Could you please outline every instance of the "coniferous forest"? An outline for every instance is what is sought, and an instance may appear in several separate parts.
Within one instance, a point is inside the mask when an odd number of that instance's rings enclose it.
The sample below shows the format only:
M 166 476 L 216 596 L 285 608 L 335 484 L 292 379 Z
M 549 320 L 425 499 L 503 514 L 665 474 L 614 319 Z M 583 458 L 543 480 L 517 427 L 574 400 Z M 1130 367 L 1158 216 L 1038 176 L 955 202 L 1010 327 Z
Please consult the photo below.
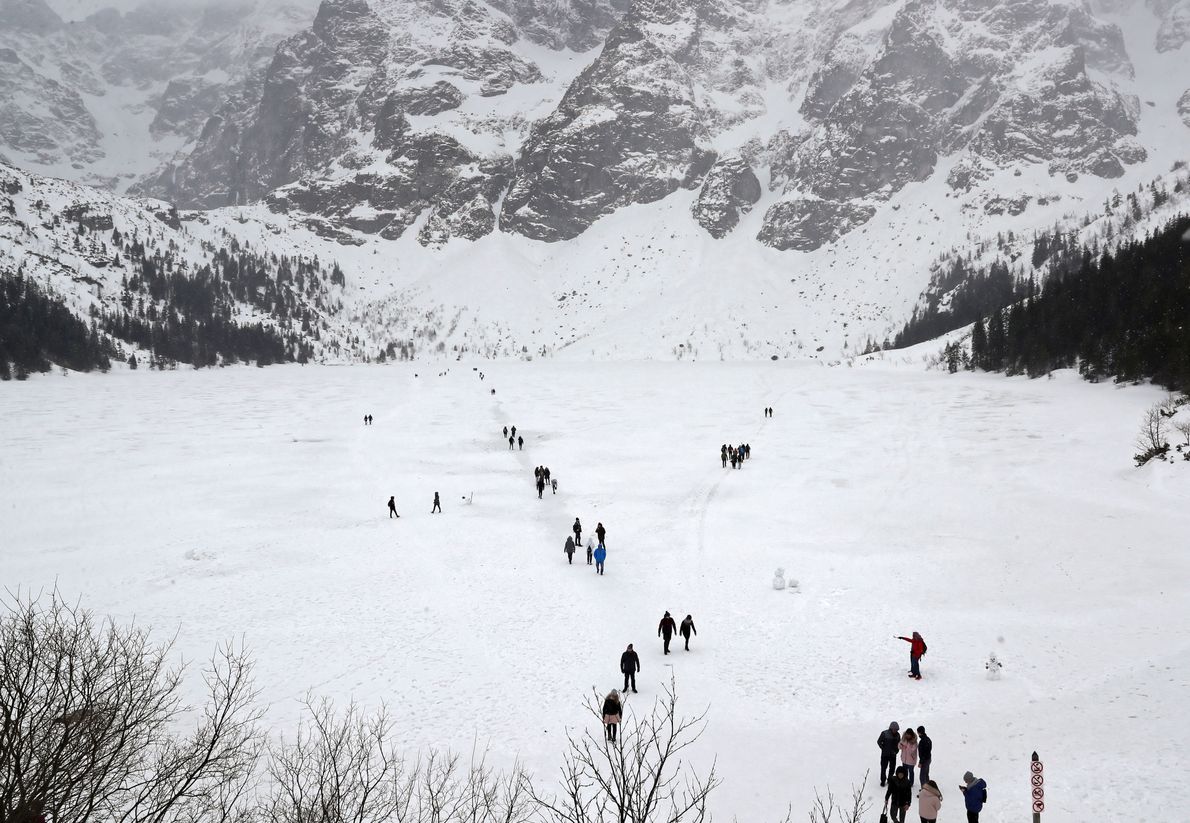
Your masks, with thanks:
M 1036 376 L 1058 368 L 1078 367 L 1083 376 L 1094 381 L 1108 376 L 1124 381 L 1150 379 L 1170 389 L 1190 390 L 1190 241 L 1190 215 L 1172 220 L 1154 234 L 1128 243 L 1097 258 L 1088 250 L 1052 271 L 1038 294 L 977 319 L 972 331 L 971 367 Z
M 89 326 L 75 315 L 64 303 L 19 272 L 13 273 L 0 272 L 0 380 L 23 379 L 31 373 L 48 371 L 54 363 L 80 372 L 108 368 L 114 351 L 93 325 Z

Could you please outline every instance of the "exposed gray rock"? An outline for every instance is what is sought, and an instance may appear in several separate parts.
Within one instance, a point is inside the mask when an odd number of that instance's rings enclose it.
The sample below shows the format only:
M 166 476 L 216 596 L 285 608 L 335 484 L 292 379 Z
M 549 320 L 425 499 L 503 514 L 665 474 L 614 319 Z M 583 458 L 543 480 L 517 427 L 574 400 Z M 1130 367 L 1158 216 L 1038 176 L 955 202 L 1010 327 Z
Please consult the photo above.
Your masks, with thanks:
M 446 81 L 439 80 L 428 86 L 417 86 L 393 92 L 389 99 L 393 110 L 398 110 L 405 114 L 423 116 L 431 116 L 458 108 L 464 100 L 464 95 L 457 87 Z
M 826 243 L 832 242 L 856 227 L 870 220 L 875 213 L 874 206 L 858 203 L 796 199 L 783 201 L 773 205 L 766 213 L 763 226 L 757 238 L 765 244 L 781 250 L 811 251 Z
M 1156 37 L 1155 46 L 1159 52 L 1177 51 L 1190 40 L 1190 0 L 1159 0 L 1151 3 L 1157 13 L 1161 16 L 1161 20 Z
M 1178 112 L 1184 124 L 1190 128 L 1190 89 L 1187 89 L 1181 96 L 1178 101 L 1177 106 Z
M 617 23 L 628 7 L 630 0 L 573 0 L 567 3 L 554 0 L 491 0 L 492 5 L 508 14 L 518 29 L 530 40 L 556 49 L 569 48 L 579 52 L 599 46 L 605 34 Z
M 98 159 L 102 155 L 98 146 L 101 136 L 95 121 L 78 92 L 41 73 L 24 61 L 14 49 L 0 47 L 0 109 L 0 145 L 48 164 L 64 161 L 82 166 Z
M 0 29 L 15 33 L 31 34 L 41 36 L 51 34 L 63 28 L 65 23 L 44 0 L 0 0 Z
M 714 160 L 704 123 L 699 116 L 692 80 L 677 58 L 693 45 L 699 29 L 698 5 L 690 1 L 638 0 L 620 25 L 612 31 L 600 56 L 573 82 L 555 111 L 534 127 L 522 151 L 515 178 L 504 203 L 501 228 L 539 240 L 554 241 L 576 237 L 599 218 L 627 204 L 657 201 L 678 189 L 694 187 Z
M 810 77 L 804 99 L 800 108 L 801 114 L 808 119 L 820 119 L 826 116 L 830 110 L 852 87 L 860 75 L 868 58 L 867 53 L 859 39 L 852 35 L 844 35 L 837 40 L 823 61 Z
M 729 155 L 717 160 L 705 177 L 697 200 L 691 210 L 697 222 L 715 238 L 722 238 L 737 226 L 742 215 L 748 213 L 762 195 L 762 187 L 753 170 L 741 156 Z

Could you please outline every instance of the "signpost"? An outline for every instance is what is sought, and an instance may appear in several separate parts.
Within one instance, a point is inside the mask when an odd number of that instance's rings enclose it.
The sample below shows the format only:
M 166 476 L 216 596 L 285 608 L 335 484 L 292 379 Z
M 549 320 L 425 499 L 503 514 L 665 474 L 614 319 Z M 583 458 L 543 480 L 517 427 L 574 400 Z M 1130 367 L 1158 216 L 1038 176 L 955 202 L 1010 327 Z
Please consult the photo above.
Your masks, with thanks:
M 1031 773 L 1033 823 L 1040 823 L 1041 815 L 1045 808 L 1044 797 L 1044 767 L 1037 753 L 1033 751 L 1030 765 Z

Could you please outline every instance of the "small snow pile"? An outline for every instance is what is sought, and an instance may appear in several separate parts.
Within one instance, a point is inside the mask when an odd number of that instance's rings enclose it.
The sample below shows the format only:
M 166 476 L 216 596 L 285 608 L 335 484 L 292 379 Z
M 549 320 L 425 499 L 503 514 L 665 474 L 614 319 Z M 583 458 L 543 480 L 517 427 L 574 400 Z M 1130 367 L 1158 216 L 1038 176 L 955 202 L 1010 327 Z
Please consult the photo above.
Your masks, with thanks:
M 1001 677 L 1001 671 L 1003 664 L 998 659 L 996 654 L 993 652 L 989 654 L 989 658 L 985 664 L 986 674 L 988 681 L 998 681 Z

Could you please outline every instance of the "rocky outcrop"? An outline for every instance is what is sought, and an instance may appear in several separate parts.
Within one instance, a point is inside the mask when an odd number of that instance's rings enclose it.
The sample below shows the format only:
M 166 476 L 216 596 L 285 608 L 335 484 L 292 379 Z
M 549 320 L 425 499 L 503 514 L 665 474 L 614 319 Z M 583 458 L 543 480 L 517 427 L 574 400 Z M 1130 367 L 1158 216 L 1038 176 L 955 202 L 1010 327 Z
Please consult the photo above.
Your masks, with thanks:
M 762 195 L 762 187 L 753 170 L 743 158 L 736 154 L 719 158 L 708 172 L 702 184 L 698 198 L 692 208 L 692 213 L 696 221 L 714 238 L 723 238 L 738 225 L 741 216 L 749 212 Z
M 1161 20 L 1156 36 L 1155 46 L 1159 52 L 1177 51 L 1190 40 L 1190 0 L 1149 0 L 1149 4 Z
M 715 159 L 698 109 L 692 79 L 678 58 L 691 49 L 700 25 L 696 3 L 638 0 L 620 25 L 612 31 L 600 56 L 573 82 L 555 110 L 532 129 L 517 166 L 517 174 L 505 200 L 501 227 L 538 240 L 555 241 L 576 237 L 600 217 L 626 205 L 656 201 L 681 188 L 694 188 Z
M 1180 97 L 1177 104 L 1177 109 L 1183 123 L 1190 128 L 1190 89 L 1187 89 Z
M 787 143 L 792 155 L 774 159 L 774 178 L 783 182 L 785 199 L 770 208 L 760 239 L 779 248 L 813 249 L 830 242 L 874 213 L 878 205 L 909 184 L 930 178 L 943 155 L 963 154 L 949 176 L 951 186 L 965 191 L 988 176 L 987 169 L 1026 163 L 1044 163 L 1051 174 L 1077 177 L 1082 172 L 1103 177 L 1119 177 L 1125 165 L 1145 158 L 1144 149 L 1131 138 L 1136 134 L 1136 106 L 1117 91 L 1091 79 L 1087 66 L 1122 77 L 1133 76 L 1119 30 L 1092 17 L 1085 8 L 1034 0 L 1005 4 L 989 0 L 912 0 L 898 11 L 875 54 L 852 80 L 861 56 L 854 45 L 823 65 L 810 80 L 802 111 L 809 117 L 823 117 L 804 141 Z

